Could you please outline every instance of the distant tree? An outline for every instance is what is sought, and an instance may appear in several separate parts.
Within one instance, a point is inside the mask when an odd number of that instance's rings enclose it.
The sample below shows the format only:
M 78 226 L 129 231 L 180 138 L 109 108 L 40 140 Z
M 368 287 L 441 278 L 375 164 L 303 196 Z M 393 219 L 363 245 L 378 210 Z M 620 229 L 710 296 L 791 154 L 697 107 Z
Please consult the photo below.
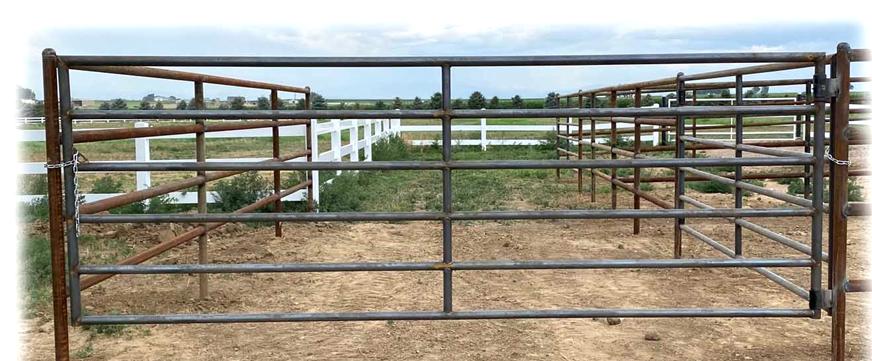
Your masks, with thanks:
M 127 102 L 122 99 L 119 98 L 115 99 L 111 102 L 110 107 L 113 110 L 123 110 L 128 108 L 127 106 Z
M 265 97 L 259 97 L 257 100 L 257 109 L 262 110 L 267 110 L 271 109 L 271 103 L 269 99 Z
M 241 96 L 237 97 L 233 97 L 231 100 L 229 105 L 231 109 L 236 110 L 240 110 L 244 109 L 245 105 L 245 98 Z
M 744 93 L 744 97 L 749 98 L 753 97 L 755 93 L 754 90 L 748 90 Z
M 731 93 L 729 89 L 723 89 L 722 91 L 721 89 L 720 96 L 722 98 L 730 98 L 732 97 Z
M 379 100 L 375 102 L 374 107 L 377 110 L 383 110 L 387 108 L 387 106 L 385 102 L 381 100 Z
M 412 108 L 415 109 L 422 109 L 424 108 L 424 104 L 421 98 L 416 96 L 413 100 L 412 104 Z
M 557 93 L 553 92 L 549 92 L 546 97 L 544 103 L 544 108 L 557 108 L 559 105 L 559 99 Z
M 224 102 L 221 102 L 218 107 L 219 110 L 229 110 L 230 108 L 228 104 Z
M 486 101 L 482 93 L 478 91 L 474 91 L 470 96 L 468 100 L 467 104 L 470 109 L 480 109 L 486 107 Z
M 152 108 L 150 103 L 145 101 L 141 101 L 139 107 L 140 110 L 151 110 Z
M 338 108 L 339 109 L 341 110 L 346 109 L 346 104 L 344 101 L 339 103 Z
M 180 100 L 176 105 L 176 109 L 178 110 L 182 110 L 187 109 L 187 102 L 184 100 Z
M 491 109 L 496 109 L 500 108 L 500 101 L 498 97 L 496 96 L 495 96 L 490 99 L 490 100 L 487 107 Z
M 452 104 L 452 108 L 455 109 L 463 109 L 464 107 L 464 103 L 462 99 L 455 99 L 451 102 Z
M 193 98 L 189 100 L 187 104 L 187 109 L 190 110 L 196 110 L 201 109 L 198 105 L 196 101 Z
M 442 93 L 440 92 L 436 92 L 430 97 L 429 104 L 429 108 L 432 109 L 441 109 L 442 105 Z
M 111 108 L 111 106 L 109 102 L 102 102 L 99 107 L 99 110 L 110 110 Z
M 398 97 L 395 97 L 392 104 L 392 109 L 401 109 L 403 108 L 403 104 L 402 100 Z
M 354 102 L 353 105 L 353 109 L 358 110 L 360 110 L 362 107 L 360 103 L 358 102 Z
M 325 98 L 321 95 L 317 93 L 313 92 L 310 95 L 312 103 L 312 108 L 315 109 L 327 109 L 327 102 Z M 303 104 L 305 104 L 305 100 L 302 100 Z
M 33 100 L 35 100 L 36 96 L 33 90 L 28 88 L 24 88 L 19 86 L 18 88 L 17 86 L 18 99 Z
M 519 109 L 523 108 L 524 104 L 523 99 L 518 95 L 514 95 L 511 100 L 512 104 L 512 108 Z
M 645 107 L 654 105 L 656 102 L 652 96 L 650 95 L 652 94 L 647 94 L 643 97 L 642 102 L 642 106 L 646 106 Z
M 163 102 L 157 101 L 154 107 L 155 110 L 163 110 L 164 108 Z
M 760 92 L 759 93 L 761 97 L 768 97 L 769 90 L 769 86 L 764 86 L 760 88 Z

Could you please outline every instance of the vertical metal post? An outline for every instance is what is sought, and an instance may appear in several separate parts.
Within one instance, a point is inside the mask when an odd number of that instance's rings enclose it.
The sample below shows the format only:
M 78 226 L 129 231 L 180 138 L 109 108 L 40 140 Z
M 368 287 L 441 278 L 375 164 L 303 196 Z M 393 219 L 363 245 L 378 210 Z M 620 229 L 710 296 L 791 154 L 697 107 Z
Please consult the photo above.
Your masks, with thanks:
M 633 168 L 633 187 L 634 191 L 633 200 L 633 209 L 640 209 L 640 198 L 639 194 L 640 190 L 640 182 L 641 172 L 640 168 Z M 636 117 L 634 124 L 634 148 L 633 150 L 634 158 L 641 154 L 641 125 L 638 121 L 639 117 Z M 641 107 L 641 88 L 635 88 L 634 93 L 634 107 L 639 108 Z M 640 234 L 640 219 L 636 218 L 633 221 L 633 234 Z
M 591 160 L 596 160 L 596 149 L 594 145 L 596 142 L 596 122 L 594 117 L 590 117 L 590 140 L 591 144 L 590 149 L 590 156 Z M 591 188 L 590 200 L 591 204 L 596 202 L 596 186 L 595 182 L 596 176 L 594 172 L 596 170 L 592 167 L 590 170 L 590 190 Z M 590 98 L 591 100 L 590 108 L 592 109 L 596 107 L 597 96 L 596 93 L 592 93 Z
M 737 221 L 741 218 L 736 217 L 734 224 L 734 251 L 737 256 L 741 256 L 743 252 L 742 226 Z M 744 105 L 743 92 L 743 75 L 737 75 L 735 80 L 736 84 L 735 105 L 739 106 Z M 743 115 L 736 115 L 735 128 L 735 141 L 737 145 L 743 143 Z M 738 187 L 734 187 L 734 208 L 739 209 L 743 208 L 743 190 Z M 742 180 L 742 175 L 743 167 L 739 165 L 735 167 L 734 176 L 734 181 L 738 182 Z M 736 158 L 742 158 L 742 152 L 737 146 L 734 153 Z
M 63 162 L 67 165 L 63 168 L 64 194 L 64 219 L 66 228 L 68 277 L 70 317 L 73 324 L 78 325 L 81 315 L 81 295 L 79 270 L 79 254 L 78 243 L 79 231 L 76 217 L 77 205 L 76 175 L 73 170 L 72 164 L 75 151 L 72 137 L 73 127 L 72 119 L 68 116 L 72 108 L 72 103 L 70 89 L 69 69 L 62 63 L 58 62 L 57 66 L 61 133 L 62 155 Z
M 823 299 L 821 289 L 821 282 L 822 272 L 821 268 L 823 223 L 824 212 L 823 205 L 823 186 L 825 159 L 825 148 L 826 106 L 827 100 L 824 84 L 826 83 L 825 58 L 820 56 L 815 62 L 814 88 L 815 108 L 814 131 L 814 145 L 813 152 L 815 161 L 813 170 L 812 189 L 812 199 L 814 210 L 812 217 L 811 234 L 811 256 L 814 261 L 811 271 L 809 307 L 815 312 L 812 318 L 820 318 L 820 311 Z M 830 253 L 830 265 L 834 262 Z
M 563 154 L 561 153 L 560 148 L 562 148 L 561 127 L 561 117 L 555 117 L 556 141 L 556 151 L 557 159 L 560 160 Z M 560 182 L 561 172 L 561 168 L 556 168 L 555 170 L 558 183 Z M 560 108 L 560 99 L 558 93 L 557 102 L 557 108 Z M 566 126 L 567 130 L 565 136 L 569 137 L 569 125 Z M 568 144 L 565 149 L 569 149 Z M 565 143 L 569 144 L 569 140 Z M 568 118 L 567 121 L 568 124 Z
M 56 165 L 47 169 L 49 216 L 49 229 L 52 282 L 52 296 L 54 331 L 55 360 L 69 360 L 68 311 L 66 298 L 67 292 L 65 276 L 65 254 L 63 220 L 63 202 L 61 182 L 61 170 L 55 166 L 61 164 L 60 147 L 60 127 L 58 119 L 58 103 L 57 60 L 56 53 L 51 49 L 45 49 L 42 54 L 43 68 L 43 84 L 45 113 L 46 149 L 46 160 L 48 165 Z
M 453 261 L 452 238 L 452 222 L 451 218 L 452 210 L 452 174 L 450 168 L 444 168 L 442 172 L 443 199 L 442 210 L 445 215 L 442 221 L 443 236 L 442 262 L 449 265 Z M 447 162 L 451 160 L 452 156 L 451 151 L 451 122 L 452 118 L 450 114 L 451 108 L 451 74 L 449 65 L 442 65 L 442 114 L 441 118 L 442 122 L 442 159 Z M 452 269 L 443 269 L 443 312 L 449 313 L 453 311 L 452 290 Z
M 198 238 L 198 262 L 201 264 L 209 263 L 208 254 L 208 232 L 203 232 Z M 197 132 L 195 137 L 196 145 L 196 162 L 206 162 L 205 136 L 205 132 Z M 207 184 L 203 183 L 197 186 L 198 213 L 207 214 Z M 194 84 L 194 105 L 196 109 L 205 109 L 203 83 L 197 80 Z M 199 295 L 200 299 L 207 299 L 209 294 L 208 281 L 208 274 L 203 273 L 198 275 L 199 287 Z M 205 177 L 206 171 L 197 171 L 197 176 L 201 177 Z M 195 123 L 205 125 L 204 120 L 198 119 Z M 204 223 L 200 225 L 207 231 L 209 226 Z
M 812 141 L 811 137 L 812 129 L 812 120 L 811 115 L 807 114 L 804 117 L 804 153 L 811 153 L 811 147 Z M 810 165 L 804 165 L 803 190 L 804 198 L 809 199 L 811 196 L 811 178 L 810 180 L 811 169 Z M 805 85 L 805 104 L 813 104 L 812 82 L 808 81 Z
M 583 136 L 583 127 L 582 118 L 581 116 L 578 117 L 577 134 L 577 152 L 578 154 L 577 159 L 582 161 L 583 157 L 583 146 L 582 142 Z M 577 193 L 583 193 L 583 181 L 582 168 L 577 168 Z M 578 105 L 579 109 L 583 107 L 583 96 L 579 91 L 578 101 Z
M 675 176 L 674 205 L 674 209 L 684 209 L 684 203 L 681 197 L 685 192 L 685 173 L 679 166 L 674 169 Z M 685 120 L 683 116 L 676 116 L 675 139 L 675 158 L 685 158 L 685 144 L 682 138 L 685 132 Z M 674 242 L 673 257 L 677 259 L 682 257 L 682 233 L 681 226 L 685 223 L 685 219 L 681 217 L 676 217 L 674 224 Z M 678 106 L 682 107 L 686 105 L 686 96 L 685 83 L 682 79 L 683 73 L 678 73 L 677 78 L 677 88 Z
M 612 167 L 610 174 L 611 182 L 610 186 L 611 202 L 611 209 L 617 209 L 617 186 L 615 182 L 617 179 L 617 168 Z M 612 117 L 610 120 L 610 142 L 611 146 L 610 153 L 610 159 L 614 160 L 617 159 L 617 155 L 614 151 L 617 144 L 617 124 Z M 615 108 L 617 105 L 617 91 L 613 90 L 610 94 L 609 103 L 609 108 Z
M 272 129 L 272 157 L 276 160 L 280 155 L 280 144 L 279 127 L 275 125 Z M 277 170 L 273 172 L 274 194 L 278 194 L 281 193 L 281 172 Z M 279 104 L 278 89 L 272 89 L 270 95 L 271 110 L 279 110 Z M 281 199 L 277 199 L 274 203 L 274 212 L 279 213 L 283 213 L 283 203 Z M 282 227 L 281 222 L 277 221 L 275 223 L 275 237 L 282 237 Z M 273 118 L 273 122 L 278 122 L 278 118 Z
M 306 123 L 305 130 L 305 144 L 307 152 L 306 161 L 310 163 L 313 161 L 313 156 L 317 157 L 318 156 L 313 149 L 313 143 L 318 141 L 317 136 L 314 132 L 314 128 L 311 121 Z M 314 192 L 316 180 L 313 177 L 313 170 L 305 171 L 307 180 L 310 181 L 307 187 L 307 210 L 311 212 L 315 211 Z M 311 89 L 307 86 L 305 95 L 304 104 L 305 109 L 311 109 L 312 104 Z
M 832 312 L 832 359 L 840 361 L 845 359 L 845 345 L 846 301 L 845 286 L 847 282 L 846 266 L 847 256 L 847 216 L 844 211 L 847 204 L 848 182 L 848 164 L 830 162 L 830 232 L 832 236 L 830 259 L 833 277 L 832 288 L 833 295 Z M 847 135 L 849 116 L 850 90 L 850 46 L 845 43 L 839 43 L 834 59 L 836 71 L 830 75 L 838 79 L 838 92 L 834 102 L 831 106 L 830 125 L 830 150 L 834 160 L 847 161 L 849 157 L 848 139 Z
M 691 120 L 692 120 L 692 127 L 691 131 L 693 137 L 697 137 L 697 117 L 693 116 Z M 692 95 L 692 105 L 695 106 L 697 105 L 697 90 L 693 90 Z M 696 146 L 694 146 L 691 151 L 691 156 L 692 158 L 696 158 Z

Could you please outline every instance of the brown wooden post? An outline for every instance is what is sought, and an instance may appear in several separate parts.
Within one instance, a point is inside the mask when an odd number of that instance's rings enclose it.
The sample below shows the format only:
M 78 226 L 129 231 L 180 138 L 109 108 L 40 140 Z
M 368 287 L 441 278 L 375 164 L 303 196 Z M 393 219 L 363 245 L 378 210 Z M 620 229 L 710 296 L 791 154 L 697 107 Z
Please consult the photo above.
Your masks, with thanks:
M 590 117 L 590 140 L 591 144 L 590 149 L 590 156 L 591 160 L 596 160 L 596 148 L 593 146 L 596 142 L 596 122 L 594 117 Z M 596 202 L 596 188 L 595 179 L 596 181 L 595 169 L 591 167 L 590 172 L 590 190 L 591 188 L 590 200 L 591 204 Z M 596 93 L 591 93 L 591 101 L 590 108 L 592 109 L 596 107 L 596 102 L 597 98 Z
M 277 126 L 272 127 L 272 158 L 277 159 L 280 155 L 280 146 L 279 127 Z M 274 194 L 278 194 L 281 193 L 281 172 L 277 170 L 273 172 Z M 271 110 L 279 110 L 279 103 L 278 90 L 272 88 L 270 95 Z M 283 203 L 281 199 L 277 199 L 274 204 L 274 212 L 279 213 L 283 213 Z M 275 237 L 282 237 L 282 227 L 281 222 L 277 221 L 275 223 Z M 278 122 L 278 118 L 273 118 L 273 122 Z
M 633 190 L 634 188 L 633 205 L 634 209 L 640 209 L 640 197 L 638 194 L 640 191 L 640 180 L 641 172 L 640 168 L 633 168 Z M 641 154 L 641 126 L 638 121 L 638 117 L 636 117 L 636 122 L 634 122 L 634 158 Z M 641 88 L 636 88 L 634 92 L 634 107 L 639 108 L 641 107 Z M 640 219 L 637 218 L 633 220 L 633 234 L 640 234 Z
M 208 256 L 208 232 L 203 232 L 198 238 L 198 263 L 203 264 L 209 263 Z M 197 132 L 195 135 L 195 156 L 197 162 L 206 162 L 205 137 L 205 132 Z M 194 84 L 194 94 L 193 107 L 200 110 L 205 109 L 203 83 L 197 80 Z M 198 206 L 198 213 L 207 213 L 207 184 L 205 182 L 197 186 Z M 198 275 L 199 287 L 199 295 L 200 299 L 208 298 L 208 274 L 202 273 Z M 197 171 L 197 176 L 202 177 L 206 176 L 206 171 Z M 198 119 L 194 123 L 201 125 L 205 124 L 204 120 Z M 201 224 L 206 230 L 207 224 Z
M 830 271 L 832 275 L 832 308 L 831 312 L 832 320 L 832 360 L 841 361 L 845 359 L 845 349 L 846 299 L 845 288 L 847 281 L 846 267 L 847 251 L 847 216 L 844 210 L 847 204 L 848 182 L 848 163 L 849 155 L 847 134 L 849 117 L 850 89 L 850 47 L 845 43 L 840 43 L 833 59 L 836 71 L 830 75 L 838 79 L 838 92 L 835 102 L 831 104 L 830 143 L 830 151 L 834 160 L 830 162 L 830 197 L 829 201 L 830 227 L 829 231 L 831 240 L 829 258 Z
M 45 49 L 42 54 L 43 59 L 43 82 L 46 141 L 47 178 L 48 188 L 49 224 L 49 232 L 52 284 L 52 297 L 54 332 L 55 360 L 69 360 L 68 314 L 66 279 L 63 205 L 61 175 L 60 132 L 57 70 L 58 61 L 54 49 Z
M 615 182 L 617 178 L 617 168 L 611 168 L 611 183 L 610 187 L 611 197 L 611 209 L 617 209 L 617 186 Z M 613 117 L 610 120 L 610 141 L 611 145 L 610 156 L 611 159 L 617 159 L 617 155 L 614 151 L 617 144 L 617 127 Z M 617 91 L 612 90 L 610 94 L 609 103 L 609 107 L 614 108 L 617 106 Z

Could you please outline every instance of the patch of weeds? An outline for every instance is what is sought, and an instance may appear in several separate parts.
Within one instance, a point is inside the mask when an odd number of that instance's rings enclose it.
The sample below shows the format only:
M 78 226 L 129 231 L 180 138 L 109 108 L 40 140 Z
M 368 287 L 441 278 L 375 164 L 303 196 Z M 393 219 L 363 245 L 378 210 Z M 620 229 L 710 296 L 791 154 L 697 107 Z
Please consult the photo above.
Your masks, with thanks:
M 19 215 L 22 221 L 27 223 L 39 220 L 48 220 L 49 210 L 47 196 L 24 203 L 21 203 L 19 207 Z
M 22 262 L 23 286 L 26 297 L 24 304 L 25 314 L 26 318 L 35 316 L 37 312 L 49 303 L 51 296 L 51 267 L 50 244 L 48 239 L 44 237 L 23 238 L 22 256 L 20 258 Z
M 19 186 L 20 194 L 33 195 L 46 195 L 48 192 L 47 176 L 42 174 L 38 175 L 22 175 L 19 181 Z
M 404 160 L 409 158 L 409 150 L 408 146 L 399 135 L 393 134 L 385 138 L 380 140 L 372 145 L 373 160 L 381 161 Z
M 864 200 L 863 187 L 856 180 L 856 178 L 848 178 L 848 189 L 847 200 L 851 202 L 858 202 Z M 797 195 L 798 194 L 803 194 L 804 187 L 803 186 L 803 179 L 793 179 L 788 186 L 788 193 Z M 824 182 L 824 192 L 823 199 L 829 199 L 829 182 Z M 813 187 L 813 182 L 809 182 L 809 188 Z
M 118 180 L 111 176 L 106 175 L 102 177 L 95 180 L 92 186 L 90 193 L 119 193 L 123 191 L 123 186 L 121 180 Z
M 109 324 L 107 325 L 100 324 L 96 325 L 88 325 L 82 326 L 83 329 L 90 332 L 92 336 L 96 336 L 100 335 L 112 337 L 119 336 L 123 334 L 125 330 L 128 326 L 121 324 Z
M 78 350 L 74 353 L 74 357 L 81 359 L 89 358 L 89 357 L 93 356 L 94 352 L 93 345 L 89 342 L 82 348 Z
M 249 205 L 266 196 L 272 192 L 272 185 L 262 176 L 253 170 L 218 182 L 210 189 L 215 192 L 217 196 L 217 202 L 212 206 L 216 212 L 232 212 Z

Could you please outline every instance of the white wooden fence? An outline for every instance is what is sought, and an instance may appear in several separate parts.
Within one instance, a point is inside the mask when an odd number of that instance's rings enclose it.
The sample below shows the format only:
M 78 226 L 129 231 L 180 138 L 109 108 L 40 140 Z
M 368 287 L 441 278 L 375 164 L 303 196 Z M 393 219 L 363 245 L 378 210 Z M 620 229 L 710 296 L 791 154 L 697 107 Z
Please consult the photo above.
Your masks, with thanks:
M 379 140 L 392 134 L 399 134 L 400 124 L 399 119 L 363 120 L 343 120 L 336 119 L 326 122 L 318 122 L 312 119 L 312 153 L 318 155 L 312 159 L 318 161 L 339 162 L 345 159 L 352 161 L 361 161 L 359 153 L 362 149 L 364 153 L 364 161 L 372 161 L 372 145 Z M 150 139 L 194 139 L 196 134 L 179 134 L 135 139 L 135 159 L 125 161 L 146 161 L 157 162 L 196 161 L 193 159 L 151 159 L 150 150 Z M 272 136 L 270 128 L 252 129 L 205 133 L 206 138 L 252 138 Z M 171 203 L 180 204 L 197 204 L 196 192 L 173 192 L 168 194 Z M 44 163 L 39 162 L 21 163 L 18 174 L 46 174 Z M 22 130 L 20 139 L 25 142 L 45 141 L 45 130 Z M 136 190 L 151 188 L 151 173 L 146 171 L 136 172 Z M 280 127 L 280 137 L 303 137 L 305 133 L 305 126 Z M 313 193 L 315 201 L 319 201 L 320 185 L 331 181 L 320 182 L 319 171 L 313 171 Z M 242 162 L 257 162 L 267 160 L 272 158 L 237 158 L 229 159 L 207 158 L 207 162 L 235 161 Z M 85 202 L 92 202 L 121 194 L 119 193 L 103 193 L 99 194 L 83 194 Z M 329 133 L 330 143 L 330 151 L 319 152 L 318 136 Z M 302 189 L 282 199 L 288 201 L 306 200 L 306 190 Z M 19 195 L 19 202 L 29 202 L 45 197 L 42 195 Z M 207 192 L 207 203 L 214 203 L 217 199 L 215 192 Z M 134 127 L 149 127 L 148 122 L 137 122 Z M 289 160 L 293 162 L 307 161 L 305 156 Z M 343 143 L 342 135 L 347 130 L 350 137 Z

